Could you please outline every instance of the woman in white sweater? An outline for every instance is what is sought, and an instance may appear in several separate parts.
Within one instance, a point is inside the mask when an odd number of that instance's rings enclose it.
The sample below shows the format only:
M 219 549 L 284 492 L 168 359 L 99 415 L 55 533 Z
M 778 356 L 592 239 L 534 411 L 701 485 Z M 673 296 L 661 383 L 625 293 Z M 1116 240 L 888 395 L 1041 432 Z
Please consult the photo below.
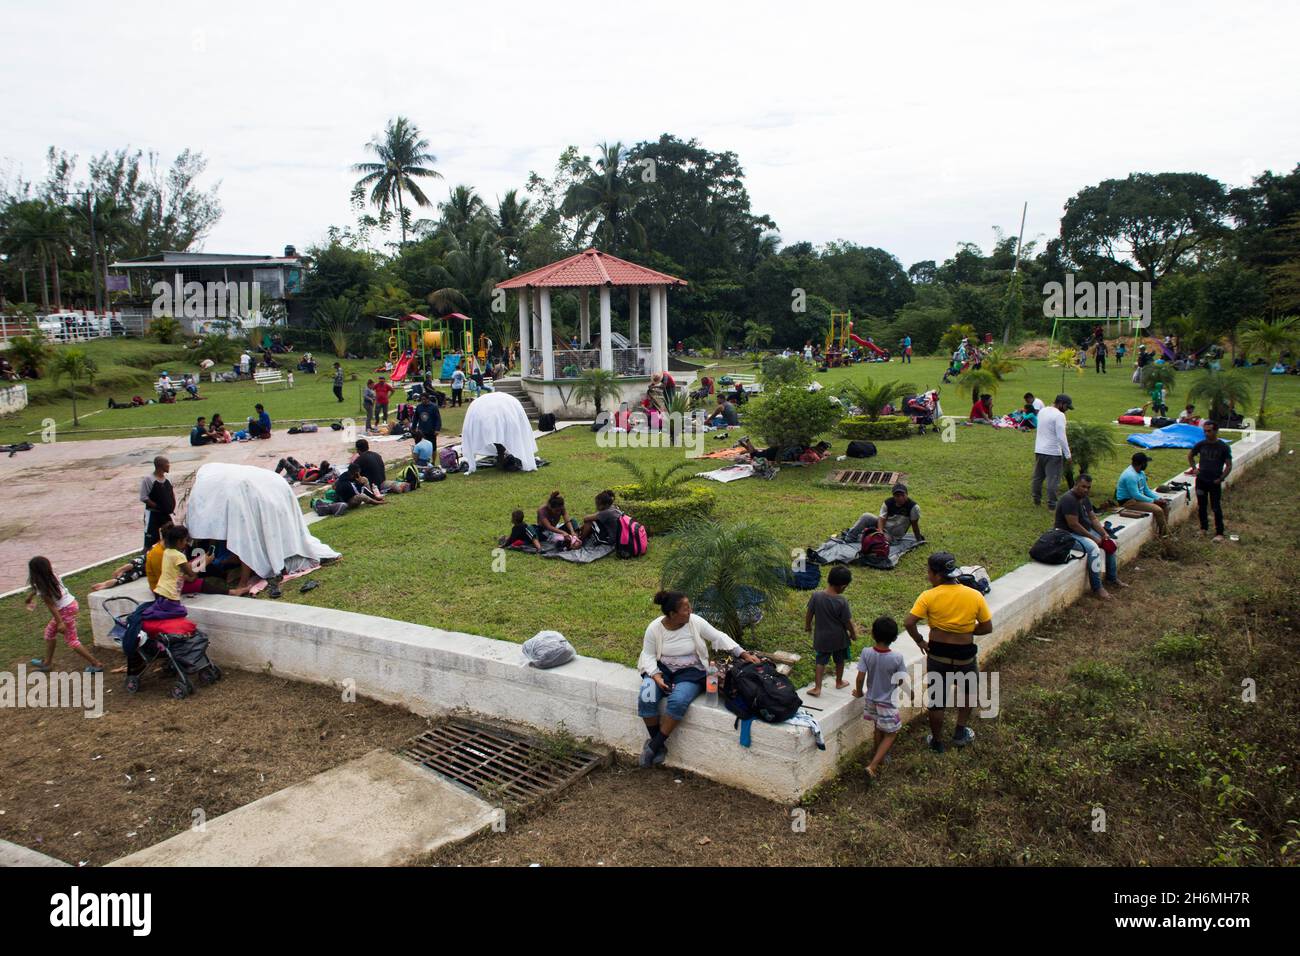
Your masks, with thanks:
M 662 763 L 667 757 L 666 740 L 685 715 L 692 701 L 705 689 L 708 661 L 708 645 L 750 662 L 758 662 L 759 658 L 747 652 L 726 634 L 693 613 L 689 599 L 683 593 L 659 591 L 653 599 L 664 614 L 647 627 L 638 664 L 642 679 L 637 712 L 645 721 L 649 738 L 642 751 L 640 766 L 649 767 Z M 659 702 L 666 697 L 666 713 L 660 717 Z

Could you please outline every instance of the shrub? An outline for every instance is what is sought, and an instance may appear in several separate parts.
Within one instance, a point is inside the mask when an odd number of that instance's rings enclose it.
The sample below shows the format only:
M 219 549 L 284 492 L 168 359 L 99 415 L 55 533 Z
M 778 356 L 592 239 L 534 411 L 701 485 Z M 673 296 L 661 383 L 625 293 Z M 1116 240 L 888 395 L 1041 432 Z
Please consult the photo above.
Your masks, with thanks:
M 1073 465 L 1078 473 L 1089 473 L 1100 464 L 1115 459 L 1117 452 L 1113 429 L 1110 425 L 1098 422 L 1075 422 L 1067 423 L 1067 438 L 1073 459 Z
M 663 534 L 707 518 L 712 512 L 716 503 L 716 496 L 710 488 L 688 484 L 677 488 L 670 497 L 656 498 L 643 497 L 638 485 L 615 485 L 612 489 L 621 508 L 633 518 L 643 524 L 652 535 Z
M 8 355 L 14 368 L 22 375 L 39 378 L 46 368 L 53 355 L 53 347 L 41 334 L 26 336 L 20 336 L 11 340 Z
M 746 416 L 747 423 L 754 432 L 761 436 L 765 444 L 783 448 L 804 447 L 812 444 L 818 436 L 830 430 L 840 419 L 842 411 L 824 391 L 810 392 L 803 387 L 787 385 L 765 394 L 753 401 Z
M 163 315 L 153 319 L 149 325 L 149 333 L 161 344 L 176 344 L 182 333 L 181 322 L 169 315 Z
M 1069 668 L 1069 675 L 1072 680 L 1085 686 L 1099 690 L 1120 689 L 1128 683 L 1128 676 L 1121 668 L 1101 661 L 1082 661 Z
M 835 431 L 840 437 L 850 441 L 861 440 L 880 441 L 907 438 L 910 433 L 911 423 L 910 419 L 904 416 L 888 416 L 874 420 L 864 416 L 850 416 L 841 420 Z
M 761 379 L 768 388 L 775 388 L 786 385 L 807 385 L 812 379 L 812 368 L 800 358 L 793 356 L 787 358 L 779 356 L 770 356 L 763 360 L 761 366 Z
M 940 339 L 940 348 L 943 353 L 949 356 L 958 349 L 963 339 L 975 341 L 977 336 L 974 326 L 967 324 L 952 324 Z
M 839 397 L 850 406 L 858 408 L 865 417 L 872 420 L 878 419 L 885 407 L 916 393 L 916 385 L 904 382 L 889 382 L 877 383 L 869 378 L 860 384 L 846 383 L 839 391 Z

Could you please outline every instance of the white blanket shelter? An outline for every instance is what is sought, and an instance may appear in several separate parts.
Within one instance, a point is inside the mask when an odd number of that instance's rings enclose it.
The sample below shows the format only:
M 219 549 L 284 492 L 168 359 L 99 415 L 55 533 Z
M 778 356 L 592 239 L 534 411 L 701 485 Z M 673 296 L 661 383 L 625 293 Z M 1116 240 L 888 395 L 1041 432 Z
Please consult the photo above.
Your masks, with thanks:
M 225 540 L 228 548 L 259 576 L 268 579 L 276 574 L 302 571 L 318 565 L 321 560 L 341 556 L 310 534 L 299 504 L 286 480 L 272 471 L 254 466 L 212 462 L 199 467 L 187 506 L 186 525 L 192 538 Z
M 491 456 L 498 454 L 495 445 L 499 444 L 522 462 L 522 471 L 536 471 L 537 445 L 532 426 L 519 400 L 503 392 L 494 392 L 481 395 L 470 403 L 464 418 L 461 439 L 461 456 L 468 464 L 469 473 L 476 471 L 476 455 Z

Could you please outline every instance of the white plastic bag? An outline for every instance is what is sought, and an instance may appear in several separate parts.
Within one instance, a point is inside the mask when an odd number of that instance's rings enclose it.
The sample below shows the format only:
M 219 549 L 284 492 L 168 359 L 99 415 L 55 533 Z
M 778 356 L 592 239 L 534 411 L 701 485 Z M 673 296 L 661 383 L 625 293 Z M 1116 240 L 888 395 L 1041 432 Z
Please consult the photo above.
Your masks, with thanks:
M 559 666 L 568 662 L 576 656 L 575 650 L 563 635 L 555 631 L 542 631 L 522 644 L 522 651 L 530 666 L 542 669 L 547 669 Z

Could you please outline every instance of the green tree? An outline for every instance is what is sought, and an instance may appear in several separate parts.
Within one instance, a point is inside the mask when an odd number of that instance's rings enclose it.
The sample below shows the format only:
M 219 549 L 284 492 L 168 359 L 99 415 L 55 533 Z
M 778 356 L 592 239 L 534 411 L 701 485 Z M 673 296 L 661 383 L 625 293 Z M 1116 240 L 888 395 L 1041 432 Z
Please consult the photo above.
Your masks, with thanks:
M 1209 407 L 1209 418 L 1218 421 L 1227 421 L 1230 417 L 1230 413 L 1240 408 L 1246 408 L 1249 400 L 1249 387 L 1247 379 L 1238 371 L 1206 371 L 1200 375 L 1188 392 L 1188 399 L 1192 402 L 1206 402 Z
M 751 402 L 747 416 L 748 426 L 761 436 L 765 444 L 785 449 L 806 447 L 812 444 L 818 436 L 832 429 L 842 415 L 842 409 L 831 401 L 825 390 L 810 392 L 804 387 L 787 385 L 765 393 Z
M 76 386 L 79 382 L 84 381 L 89 385 L 93 382 L 98 371 L 96 363 L 82 349 L 70 347 L 61 350 L 56 356 L 50 366 L 56 384 L 65 378 L 69 379 L 69 388 L 72 404 L 74 427 L 79 426 Z
M 663 565 L 661 581 L 662 588 L 686 594 L 701 615 L 734 639 L 741 637 L 746 609 L 755 604 L 773 604 L 789 591 L 785 570 L 789 559 L 778 535 L 759 523 L 748 521 L 726 524 L 709 520 L 688 525 L 674 533 L 674 544 Z
M 1240 335 L 1240 343 L 1247 356 L 1263 357 L 1271 368 L 1285 352 L 1295 350 L 1300 343 L 1300 319 L 1295 316 L 1284 316 L 1270 322 L 1258 317 L 1246 323 Z M 1271 376 L 1267 371 L 1264 376 L 1257 419 L 1260 425 L 1268 413 L 1267 394 Z
M 21 336 L 11 339 L 7 356 L 12 358 L 12 366 L 24 377 L 39 379 L 53 355 L 54 349 L 42 334 L 37 333 L 29 336 Z
M 317 325 L 329 340 L 338 359 L 346 358 L 350 339 L 356 328 L 359 316 L 359 306 L 347 297 L 337 297 L 325 301 L 318 307 L 314 317 Z
M 1072 464 L 1080 474 L 1091 473 L 1093 468 L 1104 461 L 1114 460 L 1117 452 L 1112 426 L 1106 423 L 1071 421 L 1067 424 L 1066 435 L 1072 458 Z
M 643 249 L 647 246 L 645 229 L 635 215 L 639 194 L 629 161 L 628 150 L 620 143 L 600 143 L 596 161 L 584 156 L 575 167 L 576 180 L 569 188 L 561 206 L 564 216 L 576 218 L 578 222 L 576 235 L 580 243 L 590 235 L 592 244 L 607 251 L 620 252 L 630 248 Z
M 363 174 L 356 187 L 370 189 L 370 202 L 384 212 L 393 204 L 397 207 L 402 244 L 406 243 L 409 215 L 402 196 L 407 195 L 419 206 L 426 207 L 432 204 L 416 180 L 443 177 L 432 167 L 437 157 L 429 152 L 429 142 L 421 136 L 420 131 L 404 117 L 399 116 L 389 122 L 382 137 L 375 137 L 365 148 L 376 156 L 376 161 L 355 164 L 352 171 Z
M 797 356 L 783 357 L 778 355 L 764 358 L 761 364 L 760 375 L 765 387 L 772 388 L 784 385 L 806 385 L 812 380 L 812 371 L 808 364 Z
M 709 340 L 712 344 L 713 353 L 715 358 L 719 359 L 723 357 L 725 349 L 725 341 L 728 334 L 734 330 L 737 319 L 735 315 L 725 312 L 710 312 L 704 314 L 704 328 Z
M 612 403 L 620 401 L 622 397 L 622 390 L 617 376 L 613 371 L 604 369 L 587 369 L 582 373 L 573 389 L 572 400 L 578 403 L 590 403 L 595 406 L 596 414 L 600 415 L 607 400 Z

